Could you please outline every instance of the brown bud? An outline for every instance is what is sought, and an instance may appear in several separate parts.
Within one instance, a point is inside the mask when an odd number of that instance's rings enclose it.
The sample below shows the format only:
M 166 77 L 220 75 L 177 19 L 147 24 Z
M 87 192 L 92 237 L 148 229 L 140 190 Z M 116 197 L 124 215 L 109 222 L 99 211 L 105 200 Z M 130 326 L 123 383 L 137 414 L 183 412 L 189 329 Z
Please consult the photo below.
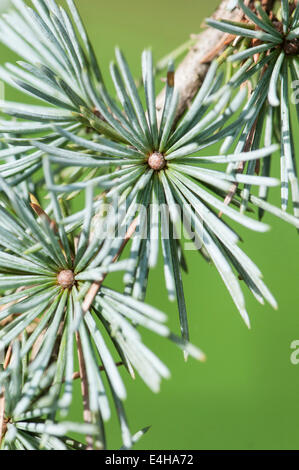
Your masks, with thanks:
M 73 271 L 69 270 L 63 270 L 58 274 L 57 279 L 58 283 L 62 288 L 67 289 L 71 288 L 74 284 L 75 280 Z
M 152 154 L 151 154 L 148 159 L 148 164 L 150 168 L 156 171 L 160 171 L 161 170 L 165 167 L 166 163 L 166 161 L 163 155 L 163 154 L 156 152 Z

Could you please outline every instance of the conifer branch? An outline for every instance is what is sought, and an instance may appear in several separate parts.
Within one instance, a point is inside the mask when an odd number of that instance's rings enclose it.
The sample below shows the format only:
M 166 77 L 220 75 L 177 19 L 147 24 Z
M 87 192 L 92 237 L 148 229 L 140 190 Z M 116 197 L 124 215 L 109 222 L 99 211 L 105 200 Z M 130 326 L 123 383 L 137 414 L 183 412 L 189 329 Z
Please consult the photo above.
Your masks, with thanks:
M 220 52 L 224 46 L 223 39 L 228 35 L 211 27 L 206 28 L 199 34 L 196 42 L 192 47 L 187 55 L 179 65 L 175 73 L 175 85 L 179 93 L 179 102 L 176 114 L 177 121 L 191 103 L 194 97 L 204 80 L 209 69 L 210 61 L 202 61 L 220 44 Z M 217 20 L 224 19 L 234 21 L 240 21 L 243 16 L 242 11 L 233 0 L 223 0 L 212 17 Z M 157 97 L 156 106 L 159 122 L 162 117 L 164 101 L 165 101 L 165 88 Z

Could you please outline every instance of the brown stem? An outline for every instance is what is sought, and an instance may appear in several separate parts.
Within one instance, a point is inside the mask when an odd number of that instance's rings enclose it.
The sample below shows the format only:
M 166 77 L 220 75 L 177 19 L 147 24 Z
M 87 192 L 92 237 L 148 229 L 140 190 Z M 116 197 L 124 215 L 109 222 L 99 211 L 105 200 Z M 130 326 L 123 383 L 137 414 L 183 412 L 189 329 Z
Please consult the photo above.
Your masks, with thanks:
M 10 344 L 7 350 L 6 356 L 4 362 L 3 366 L 4 370 L 7 369 L 8 366 L 11 359 L 12 353 L 12 345 Z
M 72 380 L 76 380 L 80 378 L 81 377 L 80 372 L 75 372 L 72 377 Z M 124 365 L 124 363 L 122 362 L 118 362 L 114 364 L 118 367 L 120 367 Z M 104 366 L 100 366 L 99 369 L 101 371 L 105 371 L 105 367 Z
M 5 412 L 5 398 L 4 389 L 2 389 L 0 395 L 0 444 L 1 444 L 4 434 L 5 436 L 6 431 Z
M 91 286 L 89 290 L 86 295 L 86 296 L 82 305 L 82 311 L 84 315 L 90 308 L 98 292 L 102 285 L 105 278 L 106 278 L 107 274 L 106 273 L 100 281 L 95 281 Z M 125 236 L 122 244 L 118 252 L 113 259 L 113 262 L 116 262 L 119 257 L 123 251 L 129 240 L 130 240 L 134 233 L 136 229 L 137 225 L 137 218 L 134 219 L 134 220 L 128 229 L 128 230 Z
M 83 416 L 84 422 L 88 423 L 92 423 L 92 418 L 90 409 L 88 389 L 88 384 L 86 368 L 85 363 L 80 336 L 78 332 L 76 332 L 76 338 L 78 354 L 79 366 L 79 374 L 81 381 L 81 390 L 83 402 Z M 86 436 L 87 447 L 86 450 L 93 450 L 93 440 L 92 436 Z
M 0 393 L 0 446 L 7 429 L 7 420 L 5 417 L 5 391 L 4 387 L 3 387 Z M 3 366 L 4 370 L 8 367 L 11 357 L 12 353 L 12 349 L 11 344 L 8 348 L 7 352 L 5 357 Z

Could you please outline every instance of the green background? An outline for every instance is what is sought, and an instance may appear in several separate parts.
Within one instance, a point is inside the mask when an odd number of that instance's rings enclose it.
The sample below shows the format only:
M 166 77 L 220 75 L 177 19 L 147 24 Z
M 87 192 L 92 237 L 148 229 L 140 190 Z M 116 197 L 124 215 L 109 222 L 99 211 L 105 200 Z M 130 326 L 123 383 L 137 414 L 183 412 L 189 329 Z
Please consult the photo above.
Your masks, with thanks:
M 126 378 L 128 398 L 125 404 L 133 433 L 148 424 L 153 426 L 136 447 L 140 449 L 297 449 L 299 445 L 299 367 L 291 364 L 291 342 L 299 338 L 298 296 L 299 292 L 298 277 L 299 239 L 295 229 L 267 215 L 265 219 L 273 227 L 266 235 L 240 230 L 244 240 L 243 248 L 261 268 L 266 282 L 278 300 L 280 310 L 274 311 L 268 306 L 262 307 L 246 292 L 247 304 L 252 323 L 250 332 L 244 325 L 216 270 L 207 264 L 194 252 L 187 252 L 189 272 L 184 279 L 192 342 L 202 348 L 207 355 L 207 363 L 200 364 L 191 359 L 185 364 L 182 354 L 172 345 L 149 334 L 144 336 L 147 343 L 166 363 L 172 371 L 172 379 L 163 383 L 160 395 L 153 395 L 138 378 L 135 383 Z M 119 44 L 124 51 L 137 78 L 140 74 L 140 53 L 144 47 L 152 46 L 155 58 L 160 58 L 188 39 L 190 33 L 199 32 L 202 21 L 217 5 L 219 1 L 181 0 L 132 0 L 126 1 L 76 0 L 87 26 L 106 77 L 108 65 L 113 56 L 113 47 Z M 161 265 L 151 275 L 148 301 L 168 313 L 171 329 L 178 331 L 176 305 L 169 303 L 165 294 Z M 107 426 L 109 448 L 120 447 L 118 420 L 114 416 Z M 0 46 L 1 63 L 16 57 Z M 16 99 L 21 96 L 8 90 L 8 99 Z M 73 414 L 79 419 L 81 409 L 79 404 Z M 275 191 L 273 196 L 279 204 L 279 191 Z M 115 279 L 114 284 L 121 288 L 120 281 Z

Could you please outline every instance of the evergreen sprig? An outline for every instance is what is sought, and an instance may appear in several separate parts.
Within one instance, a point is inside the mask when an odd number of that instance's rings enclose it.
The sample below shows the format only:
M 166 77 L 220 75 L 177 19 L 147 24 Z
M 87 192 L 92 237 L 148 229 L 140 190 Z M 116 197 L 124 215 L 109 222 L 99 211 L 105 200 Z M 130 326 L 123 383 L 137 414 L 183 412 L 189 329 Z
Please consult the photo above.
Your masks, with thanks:
M 291 98 L 294 91 L 289 80 L 299 80 L 299 4 L 292 1 L 285 0 L 276 4 L 276 9 L 269 14 L 264 10 L 259 2 L 254 3 L 255 12 L 241 0 L 239 0 L 239 6 L 243 9 L 246 19 L 241 25 L 232 24 L 224 21 L 207 20 L 207 24 L 238 38 L 224 53 L 229 68 L 233 64 L 239 64 L 246 60 L 242 68 L 242 73 L 235 84 L 238 88 L 242 83 L 251 82 L 254 92 L 251 103 L 256 103 L 257 107 L 255 115 L 256 137 L 252 148 L 259 147 L 265 129 L 264 138 L 265 145 L 269 145 L 276 141 L 281 142 L 281 202 L 283 211 L 287 211 L 290 186 L 295 217 L 299 217 L 299 191 L 297 170 L 296 166 L 293 127 L 291 120 Z M 269 176 L 271 169 L 271 156 L 263 161 L 262 176 Z M 247 186 L 242 202 L 242 210 L 246 209 L 250 195 L 250 186 Z M 267 201 L 268 195 L 268 190 L 267 186 L 261 186 L 259 197 Z M 247 174 L 253 174 L 257 163 L 253 161 L 248 167 Z M 299 103 L 295 103 L 297 116 L 299 119 Z M 260 218 L 265 213 L 260 208 Z M 249 132 L 247 127 L 244 132 Z
M 23 61 L 0 68 L 0 79 L 36 99 L 44 101 L 47 105 L 1 102 L 0 147 L 0 349 L 6 352 L 5 368 L 0 373 L 0 440 L 2 449 L 102 449 L 108 447 L 104 423 L 110 418 L 112 401 L 119 419 L 124 449 L 130 448 L 148 429 L 131 436 L 123 404 L 127 394 L 119 367 L 123 366 L 134 378 L 134 369 L 155 393 L 159 390 L 161 379 L 169 377 L 169 369 L 143 342 L 140 326 L 172 341 L 188 355 L 204 361 L 204 354 L 189 343 L 189 329 L 181 271 L 187 270 L 184 252 L 187 239 L 205 260 L 215 265 L 246 324 L 250 325 L 241 285 L 243 281 L 260 304 L 267 301 L 276 309 L 276 301 L 263 281 L 261 271 L 239 246 L 240 237 L 225 218 L 255 232 L 266 232 L 270 226 L 249 215 L 258 208 L 260 219 L 266 211 L 299 228 L 299 197 L 290 109 L 289 69 L 294 79 L 298 79 L 299 4 L 284 0 L 267 13 L 258 2 L 248 7 L 238 1 L 246 17 L 241 23 L 207 20 L 208 24 L 230 35 L 230 44 L 219 58 L 211 63 L 206 77 L 192 103 L 181 119 L 177 121 L 179 101 L 173 60 L 168 63 L 164 109 L 160 120 L 156 111 L 155 74 L 165 63 L 154 65 L 151 51 L 144 50 L 141 62 L 142 82 L 136 83 L 123 53 L 118 49 L 109 71 L 115 94 L 109 92 L 87 33 L 73 0 L 67 0 L 68 10 L 58 6 L 54 0 L 32 0 L 33 9 L 21 0 L 12 0 L 15 8 L 0 19 L 0 40 L 21 56 Z M 165 314 L 145 303 L 149 273 L 157 264 L 161 247 L 166 288 L 170 300 L 177 300 L 182 337 L 177 337 L 167 328 Z M 280 146 L 281 150 L 282 210 L 268 202 L 269 189 L 280 183 L 270 175 L 270 163 Z M 80 378 L 85 424 L 64 422 L 73 401 L 74 381 Z M 124 288 L 122 293 L 106 286 L 111 272 L 123 272 Z M 288 183 L 291 184 L 295 216 L 287 213 Z M 86 434 L 86 445 L 65 436 L 74 431 Z M 85 200 L 80 210 L 74 209 L 84 192 Z M 128 244 L 130 253 L 126 259 L 123 252 Z M 251 188 L 256 186 L 260 189 L 257 197 Z
M 54 355 L 57 354 L 55 377 L 51 395 L 56 398 L 55 407 L 66 415 L 72 402 L 74 369 L 76 360 L 74 346 L 78 349 L 82 348 L 82 357 L 88 386 L 89 408 L 92 422 L 102 429 L 101 442 L 104 448 L 106 440 L 102 423 L 108 420 L 111 414 L 108 396 L 105 388 L 99 363 L 103 366 L 112 394 L 122 427 L 123 444 L 128 448 L 132 445 L 132 439 L 121 402 L 126 398 L 126 391 L 115 361 L 105 338 L 105 332 L 109 335 L 123 364 L 133 376 L 135 368 L 146 384 L 156 393 L 159 389 L 161 378 L 169 378 L 169 369 L 143 343 L 136 326 L 142 326 L 160 336 L 170 339 L 189 354 L 200 360 L 204 359 L 203 353 L 183 340 L 171 333 L 165 324 L 166 316 L 156 309 L 102 285 L 107 274 L 128 268 L 128 260 L 116 262 L 123 240 L 113 236 L 114 214 L 104 219 L 102 228 L 99 222 L 90 243 L 91 211 L 93 196 L 92 186 L 86 189 L 86 213 L 81 231 L 71 230 L 65 231 L 58 202 L 52 192 L 52 209 L 56 219 L 51 219 L 32 195 L 31 207 L 2 180 L 2 187 L 8 200 L 0 209 L 1 214 L 0 243 L 1 289 L 6 291 L 0 300 L 0 304 L 4 307 L 0 313 L 0 322 L 4 322 L 0 331 L 0 350 L 5 350 L 12 342 L 29 329 L 30 333 L 23 339 L 20 354 L 21 359 L 30 354 L 27 374 L 28 392 L 16 402 L 16 415 L 24 413 L 32 400 L 35 389 L 50 366 Z M 94 280 L 101 285 L 100 291 L 94 296 L 86 308 L 84 302 Z M 51 175 L 48 159 L 44 157 L 44 171 Z
M 32 390 L 32 383 L 27 381 L 28 370 L 27 357 L 21 357 L 21 350 L 26 338 L 23 338 L 22 342 L 16 341 L 13 345 L 13 351 L 9 367 L 0 376 L 0 384 L 4 389 L 4 395 L 0 399 L 0 415 L 1 450 L 85 450 L 86 446 L 80 442 L 67 435 L 74 432 L 82 435 L 89 434 L 95 441 L 95 448 L 100 447 L 100 442 L 96 440 L 99 432 L 96 425 L 88 423 L 75 423 L 71 421 L 56 421 L 53 417 L 53 409 L 55 412 L 55 396 L 51 392 L 51 387 L 55 374 L 55 363 L 42 374 Z M 26 400 L 26 408 L 18 405 Z
M 118 194 L 121 208 L 126 200 L 126 222 L 131 223 L 138 214 L 138 234 L 133 240 L 130 258 L 133 262 L 125 277 L 126 292 L 141 300 L 145 297 L 147 282 L 147 271 L 156 265 L 159 249 L 159 240 L 161 238 L 166 286 L 170 300 L 177 298 L 183 338 L 188 339 L 188 325 L 180 269 L 183 262 L 181 246 L 176 239 L 178 223 L 182 222 L 188 232 L 194 230 L 197 243 L 204 257 L 215 264 L 245 321 L 249 325 L 243 295 L 233 272 L 231 264 L 260 301 L 265 297 L 275 308 L 276 303 L 261 279 L 259 271 L 237 246 L 238 236 L 215 213 L 216 209 L 246 227 L 261 232 L 267 230 L 267 226 L 257 222 L 224 204 L 218 197 L 224 197 L 234 183 L 240 183 L 272 186 L 277 184 L 275 179 L 241 175 L 234 171 L 229 173 L 207 168 L 208 165 L 248 161 L 266 157 L 273 153 L 278 147 L 272 146 L 252 152 L 238 151 L 229 155 L 203 156 L 198 153 L 209 147 L 233 129 L 239 128 L 239 121 L 225 127 L 232 115 L 238 110 L 246 95 L 245 89 L 232 98 L 232 87 L 227 89 L 218 103 L 210 107 L 208 103 L 219 82 L 215 76 L 217 65 L 213 64 L 206 79 L 192 105 L 182 121 L 173 129 L 178 96 L 171 82 L 173 67 L 172 63 L 168 71 L 169 83 L 167 88 L 164 113 L 159 128 L 155 116 L 155 95 L 152 56 L 149 51 L 145 51 L 142 58 L 144 87 L 147 106 L 147 114 L 144 110 L 127 63 L 121 52 L 116 50 L 117 65 L 111 63 L 111 73 L 118 97 L 124 108 L 116 113 L 132 125 L 131 130 L 134 137 L 129 146 L 112 144 L 99 138 L 94 141 L 89 140 L 56 126 L 56 130 L 65 138 L 77 145 L 78 151 L 71 151 L 39 142 L 34 143 L 38 148 L 48 154 L 53 163 L 70 164 L 85 164 L 86 156 L 78 150 L 83 148 L 91 151 L 88 158 L 101 165 L 103 156 L 114 153 L 117 159 L 116 167 L 112 173 L 93 179 L 94 183 L 104 186 L 108 191 L 107 196 Z M 122 128 L 100 101 L 97 106 L 110 124 L 116 126 L 122 133 Z M 59 192 L 73 191 L 83 186 L 75 183 L 51 188 Z M 134 152 L 135 161 L 131 161 Z

